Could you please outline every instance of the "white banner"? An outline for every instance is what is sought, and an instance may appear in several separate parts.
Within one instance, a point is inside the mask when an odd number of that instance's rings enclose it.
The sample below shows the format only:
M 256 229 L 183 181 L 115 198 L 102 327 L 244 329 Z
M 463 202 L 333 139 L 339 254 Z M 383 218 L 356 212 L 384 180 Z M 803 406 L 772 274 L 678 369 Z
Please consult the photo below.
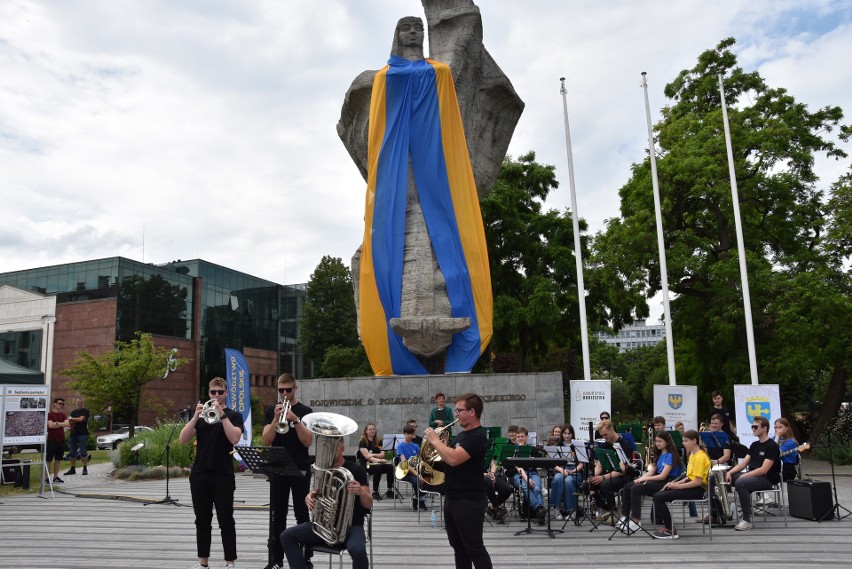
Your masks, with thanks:
M 663 416 L 666 420 L 666 430 L 674 430 L 675 422 L 683 422 L 685 429 L 698 429 L 697 412 L 698 401 L 697 394 L 697 387 L 689 385 L 654 385 L 653 407 L 655 416 Z
M 7 445 L 34 444 L 45 444 L 47 428 L 47 414 L 50 409 L 49 396 L 49 387 L 45 385 L 7 385 L 5 390 L 3 408 L 4 414 L 2 444 Z
M 765 417 L 770 423 L 769 436 L 774 437 L 773 425 L 775 420 L 781 417 L 780 398 L 780 392 L 778 384 L 766 384 L 756 385 L 748 384 L 746 385 L 734 385 L 735 417 L 736 433 L 741 443 L 747 447 L 758 439 L 752 433 L 751 427 L 754 417 L 759 415 Z
M 589 439 L 588 425 L 590 421 L 596 426 L 600 420 L 600 414 L 605 411 L 611 414 L 611 380 L 570 380 L 571 396 L 571 422 L 579 439 Z

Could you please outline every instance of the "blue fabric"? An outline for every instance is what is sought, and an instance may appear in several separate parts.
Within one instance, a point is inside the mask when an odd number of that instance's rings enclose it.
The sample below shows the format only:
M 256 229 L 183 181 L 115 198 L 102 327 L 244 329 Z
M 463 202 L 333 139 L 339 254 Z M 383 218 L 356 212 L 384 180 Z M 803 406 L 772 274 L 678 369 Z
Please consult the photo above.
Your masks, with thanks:
M 666 465 L 673 465 L 673 457 L 672 453 L 662 453 L 656 463 L 656 470 L 657 474 L 661 474 Z M 668 475 L 671 478 L 676 478 L 685 471 L 682 464 L 679 466 L 673 466 Z

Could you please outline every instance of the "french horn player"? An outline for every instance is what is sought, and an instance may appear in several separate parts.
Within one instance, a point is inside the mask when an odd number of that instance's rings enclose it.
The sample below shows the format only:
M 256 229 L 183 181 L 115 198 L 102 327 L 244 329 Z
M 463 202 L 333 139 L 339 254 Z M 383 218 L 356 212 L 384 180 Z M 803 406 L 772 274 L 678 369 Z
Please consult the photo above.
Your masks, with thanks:
M 321 420 L 342 418 L 354 425 L 351 419 L 330 413 L 314 413 L 303 418 L 303 426 L 311 425 L 317 440 L 317 462 L 314 475 L 317 481 L 305 499 L 306 507 L 313 512 L 313 521 L 287 528 L 281 535 L 281 543 L 290 568 L 303 569 L 307 567 L 303 552 L 304 546 L 327 544 L 329 540 L 343 544 L 352 559 L 353 569 L 368 569 L 369 565 L 364 524 L 365 515 L 373 507 L 373 498 L 370 490 L 366 469 L 354 462 L 344 458 L 345 436 L 324 436 L 329 431 Z M 327 518 L 334 519 L 330 526 L 325 523 Z M 326 460 L 327 453 L 333 453 Z M 339 431 L 345 433 L 349 429 Z

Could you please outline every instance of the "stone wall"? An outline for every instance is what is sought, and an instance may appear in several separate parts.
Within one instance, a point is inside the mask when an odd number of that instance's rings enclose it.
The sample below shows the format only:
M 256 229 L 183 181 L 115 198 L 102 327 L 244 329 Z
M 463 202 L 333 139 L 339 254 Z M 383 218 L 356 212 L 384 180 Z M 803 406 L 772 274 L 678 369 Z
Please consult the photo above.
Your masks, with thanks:
M 483 397 L 485 404 L 482 420 L 483 426 L 501 426 L 504 434 L 509 423 L 523 426 L 544 436 L 552 427 L 565 421 L 562 390 L 562 378 L 559 372 L 522 374 L 399 376 L 390 377 L 336 378 L 301 380 L 298 384 L 298 400 L 317 411 L 338 413 L 350 417 L 358 423 L 360 432 L 368 422 L 376 423 L 379 433 L 401 433 L 403 424 L 410 418 L 418 420 L 418 435 L 428 426 L 429 411 L 434 407 L 434 394 L 440 391 L 447 395 L 448 405 L 452 405 L 454 396 L 473 391 Z M 358 436 L 352 435 L 347 442 L 350 448 L 357 444 Z

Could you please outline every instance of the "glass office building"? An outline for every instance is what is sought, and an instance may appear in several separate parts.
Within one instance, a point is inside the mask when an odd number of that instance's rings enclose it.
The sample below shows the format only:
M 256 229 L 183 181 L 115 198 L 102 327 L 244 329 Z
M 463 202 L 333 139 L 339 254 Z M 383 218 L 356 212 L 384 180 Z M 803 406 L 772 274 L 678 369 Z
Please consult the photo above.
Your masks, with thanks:
M 285 286 L 202 260 L 177 261 L 161 265 L 147 264 L 120 257 L 108 258 L 18 271 L 0 274 L 0 283 L 57 297 L 57 304 L 114 298 L 116 302 L 115 339 L 130 340 L 137 330 L 157 335 L 201 341 L 199 372 L 202 378 L 225 375 L 223 352 L 225 347 L 241 350 L 252 348 L 278 353 L 278 373 L 291 372 L 298 378 L 312 377 L 312 365 L 300 355 L 297 345 L 298 324 L 305 298 L 306 285 Z M 38 331 L 23 333 L 0 333 L 0 358 L 37 369 L 41 342 Z

